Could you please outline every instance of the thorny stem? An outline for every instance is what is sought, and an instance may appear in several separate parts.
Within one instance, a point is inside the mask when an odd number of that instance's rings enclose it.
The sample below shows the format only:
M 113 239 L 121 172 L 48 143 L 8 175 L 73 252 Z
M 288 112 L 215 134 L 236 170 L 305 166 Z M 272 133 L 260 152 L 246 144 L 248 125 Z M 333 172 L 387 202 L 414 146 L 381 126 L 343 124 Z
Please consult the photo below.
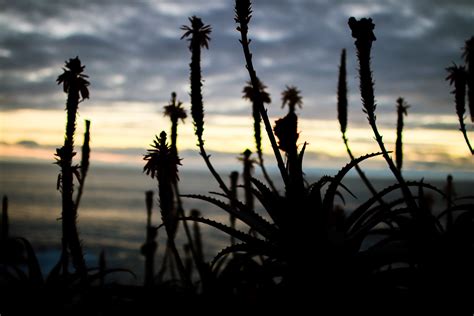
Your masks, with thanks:
M 347 127 L 348 110 L 347 87 L 347 83 L 346 76 L 347 78 L 346 63 L 346 51 L 344 48 L 341 53 L 338 83 L 337 92 L 337 105 L 338 119 L 340 126 L 342 137 L 344 143 L 348 154 L 352 161 L 356 159 L 355 158 L 349 146 L 348 139 L 346 135 Z M 377 196 L 377 192 L 367 177 L 358 164 L 356 163 L 355 168 L 359 175 L 361 179 L 369 190 L 373 196 Z M 381 205 L 384 204 L 383 199 L 379 197 L 378 200 Z
M 278 165 L 285 187 L 289 184 L 288 176 L 283 159 L 279 150 L 267 112 L 263 104 L 260 91 L 257 89 L 255 89 L 255 101 L 258 108 L 263 121 Z M 241 35 L 241 39 L 239 40 L 242 46 L 245 58 L 246 63 L 246 67 L 248 71 L 251 81 L 252 87 L 258 87 L 258 78 L 255 71 L 252 60 L 252 54 L 250 53 L 249 44 L 250 42 L 247 36 L 248 28 L 246 20 L 241 18 L 238 22 L 241 26 L 238 29 Z
M 66 135 L 63 148 L 63 157 L 64 161 L 61 163 L 62 169 L 62 209 L 63 243 L 63 251 L 66 255 L 68 248 L 70 249 L 74 265 L 82 277 L 85 278 L 87 271 L 81 243 L 79 239 L 76 223 L 77 219 L 77 210 L 73 201 L 73 172 L 72 161 L 74 146 L 74 136 L 76 125 L 76 116 L 79 100 L 79 89 L 73 81 L 69 89 L 67 101 L 67 116 Z M 67 272 L 67 262 L 63 261 L 63 271 Z
M 365 113 L 367 114 L 368 122 L 372 129 L 383 156 L 392 172 L 399 183 L 403 194 L 411 211 L 417 210 L 417 206 L 412 194 L 400 172 L 389 155 L 382 138 L 377 128 L 375 111 L 376 107 L 374 93 L 374 85 L 370 63 L 370 56 L 372 41 L 376 40 L 372 32 L 373 26 L 371 19 L 362 19 L 358 22 L 353 18 L 349 18 L 349 25 L 352 30 L 352 36 L 356 39 L 355 43 L 357 51 L 357 55 L 359 62 L 360 90 Z M 367 28 L 368 24 L 371 24 L 372 28 Z
M 209 156 L 206 152 L 204 146 L 203 134 L 204 126 L 204 114 L 201 87 L 202 87 L 201 68 L 200 62 L 201 60 L 201 46 L 208 47 L 207 42 L 209 39 L 210 27 L 204 25 L 200 19 L 196 17 L 190 18 L 191 24 L 191 28 L 184 26 L 181 28 L 187 32 L 181 37 L 183 38 L 191 35 L 190 44 L 191 58 L 190 69 L 191 99 L 191 113 L 193 118 L 195 129 L 195 133 L 198 139 L 198 146 L 202 157 L 211 173 L 218 183 L 220 187 L 226 195 L 229 195 L 229 190 L 220 176 L 216 171 L 210 161 Z
M 460 130 L 463 135 L 467 145 L 472 155 L 474 155 L 474 152 L 469 140 L 467 133 L 466 126 L 464 121 L 465 107 L 465 102 L 466 88 L 468 76 L 464 66 L 458 66 L 454 64 L 454 65 L 446 69 L 449 73 L 448 77 L 445 79 L 450 81 L 450 84 L 454 85 L 454 89 L 452 92 L 455 97 L 455 107 L 458 118 L 460 125 Z

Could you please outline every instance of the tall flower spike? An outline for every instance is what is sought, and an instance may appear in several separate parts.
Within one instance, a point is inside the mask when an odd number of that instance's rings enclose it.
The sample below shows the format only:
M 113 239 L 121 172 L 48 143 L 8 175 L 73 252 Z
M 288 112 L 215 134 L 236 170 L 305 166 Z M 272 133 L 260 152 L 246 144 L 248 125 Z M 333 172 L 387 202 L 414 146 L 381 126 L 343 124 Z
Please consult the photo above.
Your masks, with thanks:
M 175 194 L 172 186 L 179 180 L 177 166 L 180 165 L 180 160 L 173 149 L 168 146 L 166 133 L 164 131 L 155 139 L 151 150 L 150 148 L 144 158 L 147 162 L 143 170 L 153 178 L 156 176 L 158 183 L 158 187 L 161 215 L 168 237 L 168 246 L 174 256 L 181 277 L 189 286 L 190 282 L 185 272 L 185 269 L 178 252 L 174 240 L 177 228 L 178 220 L 177 210 L 174 204 Z
M 355 38 L 355 43 L 359 65 L 360 90 L 363 107 L 363 112 L 367 114 L 368 121 L 374 133 L 375 138 L 390 169 L 399 183 L 405 199 L 410 210 L 414 213 L 417 208 L 414 198 L 404 179 L 389 154 L 386 148 L 377 126 L 375 112 L 376 108 L 374 92 L 374 85 L 370 63 L 372 42 L 376 40 L 374 33 L 375 26 L 371 18 L 363 18 L 358 21 L 353 17 L 348 19 L 348 24 L 352 32 L 352 37 Z
M 348 21 L 349 26 L 352 32 L 352 37 L 356 39 L 355 42 L 360 65 L 359 71 L 360 77 L 360 87 L 362 100 L 365 114 L 366 112 L 370 121 L 375 119 L 375 111 L 376 107 L 374 93 L 374 85 L 372 77 L 372 72 L 370 68 L 370 53 L 372 44 L 376 39 L 373 31 L 375 26 L 371 18 L 363 18 L 358 21 L 352 16 Z
M 189 19 L 191 26 L 182 25 L 181 29 L 185 32 L 181 38 L 181 39 L 191 37 L 187 39 L 190 41 L 189 48 L 192 54 L 190 66 L 191 98 L 191 113 L 194 123 L 196 136 L 201 144 L 203 142 L 202 137 L 204 126 L 204 114 L 202 93 L 201 88 L 202 88 L 201 69 L 200 60 L 201 62 L 201 47 L 208 48 L 208 43 L 210 40 L 209 34 L 211 33 L 211 28 L 209 25 L 205 25 L 200 18 L 194 16 Z
M 171 121 L 171 148 L 177 152 L 177 130 L 178 122 L 181 118 L 182 123 L 187 116 L 186 110 L 182 106 L 182 102 L 177 100 L 177 96 L 175 92 L 172 92 L 171 97 L 170 103 L 164 107 L 164 115 L 169 117 Z
M 397 99 L 397 128 L 396 149 L 395 153 L 396 159 L 396 164 L 397 168 L 401 171 L 403 163 L 403 147 L 402 136 L 404 124 L 404 120 L 403 117 L 408 115 L 407 114 L 407 110 L 410 106 L 405 102 L 403 98 L 401 98 L 401 97 Z
M 466 71 L 464 66 L 458 66 L 454 63 L 453 66 L 446 68 L 449 74 L 445 79 L 449 81 L 450 85 L 454 85 L 454 89 L 451 93 L 455 95 L 455 104 L 456 112 L 458 116 L 459 120 L 463 120 L 465 112 L 465 96 L 466 92 L 467 76 Z
M 85 99 L 89 98 L 89 94 L 87 77 L 83 72 L 85 68 L 77 56 L 65 62 L 64 72 L 58 76 L 56 82 L 63 85 L 63 90 L 67 95 L 66 107 L 67 113 L 66 129 L 63 147 L 57 150 L 57 162 L 61 169 L 61 174 L 57 185 L 61 187 L 62 201 L 62 255 L 61 257 L 63 273 L 67 273 L 68 269 L 68 253 L 71 254 L 73 264 L 79 273 L 82 281 L 85 281 L 87 270 L 81 243 L 79 238 L 77 226 L 77 207 L 73 200 L 73 193 L 74 189 L 73 180 L 73 174 L 78 174 L 77 167 L 72 167 L 72 160 L 75 154 L 74 149 L 74 136 L 76 128 L 76 118 L 79 103 Z
M 454 85 L 454 89 L 452 92 L 455 96 L 455 104 L 456 112 L 460 125 L 460 131 L 462 132 L 469 149 L 474 156 L 474 151 L 472 147 L 468 138 L 467 132 L 464 120 L 465 108 L 465 100 L 467 80 L 467 73 L 464 66 L 458 66 L 454 63 L 453 66 L 446 68 L 449 74 L 445 79 L 450 81 L 450 85 Z
M 465 60 L 467 75 L 468 97 L 468 103 L 470 112 L 471 122 L 474 123 L 474 36 L 465 42 L 463 56 Z
M 344 48 L 341 53 L 339 73 L 337 93 L 337 104 L 338 118 L 340 125 L 341 131 L 343 135 L 346 133 L 347 125 L 348 109 L 347 92 L 346 69 L 346 51 Z
M 248 26 L 248 24 L 252 16 L 252 12 L 251 3 L 249 0 L 236 0 L 235 3 L 235 19 L 234 17 L 235 22 L 241 24 L 237 28 L 238 31 L 242 31 L 247 32 Z
M 258 88 L 257 86 L 258 91 L 255 91 L 250 80 L 247 84 L 243 89 L 242 94 L 243 92 L 243 98 L 252 101 L 252 113 L 254 121 L 254 135 L 257 151 L 260 154 L 262 150 L 261 143 L 261 118 L 260 113 L 258 107 L 256 103 L 256 93 L 259 92 L 263 103 L 267 104 L 271 103 L 271 99 L 269 94 L 265 90 L 267 87 L 258 79 Z

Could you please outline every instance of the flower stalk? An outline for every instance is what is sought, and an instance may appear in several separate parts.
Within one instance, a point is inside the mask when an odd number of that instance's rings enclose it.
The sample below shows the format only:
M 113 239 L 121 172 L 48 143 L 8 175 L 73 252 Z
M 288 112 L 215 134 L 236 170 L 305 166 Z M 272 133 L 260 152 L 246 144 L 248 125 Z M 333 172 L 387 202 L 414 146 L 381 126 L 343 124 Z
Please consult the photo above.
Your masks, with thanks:
M 348 112 L 348 100 L 347 96 L 348 92 L 347 85 L 346 54 L 346 50 L 344 48 L 341 53 L 339 72 L 338 82 L 337 97 L 337 104 L 338 120 L 340 125 L 340 129 L 342 134 L 342 138 L 348 154 L 351 160 L 356 160 L 350 148 L 348 138 L 346 134 L 347 130 Z M 354 167 L 359 175 L 359 176 L 373 196 L 377 196 L 377 192 L 363 171 L 357 163 Z M 379 203 L 384 204 L 383 200 L 379 198 Z
M 235 22 L 238 23 L 237 31 L 239 31 L 241 35 L 241 39 L 239 40 L 242 46 L 246 63 L 246 67 L 248 71 L 251 80 L 250 80 L 253 87 L 258 87 L 258 78 L 252 62 L 252 55 L 249 47 L 250 41 L 248 38 L 248 24 L 251 18 L 252 9 L 251 8 L 251 4 L 249 0 L 235 0 Z M 279 150 L 267 112 L 264 106 L 261 94 L 258 90 L 255 90 L 255 102 L 258 108 L 270 141 L 277 163 L 277 164 L 285 186 L 289 184 L 288 176 L 283 159 Z
M 163 131 L 153 142 L 152 147 L 144 157 L 146 163 L 143 170 L 148 175 L 157 179 L 161 213 L 162 218 L 168 237 L 168 247 L 175 258 L 181 279 L 188 285 L 190 285 L 190 281 L 187 276 L 184 266 L 176 247 L 175 238 L 177 228 L 178 220 L 177 212 L 174 206 L 174 200 L 175 194 L 173 190 L 173 183 L 178 182 L 178 165 L 180 165 L 180 159 L 167 143 L 167 134 Z
M 399 170 L 395 165 L 386 148 L 381 135 L 378 130 L 375 113 L 376 107 L 374 92 L 374 84 L 372 76 L 372 72 L 370 63 L 372 43 L 377 39 L 373 32 L 375 26 L 371 18 L 363 18 L 358 21 L 353 16 L 347 21 L 352 32 L 352 37 L 355 38 L 355 43 L 359 65 L 360 89 L 363 108 L 363 112 L 367 114 L 367 118 L 375 136 L 375 139 L 381 150 L 382 154 L 394 176 L 400 184 L 402 192 L 409 208 L 414 211 L 418 208 L 412 194 Z
M 464 66 L 457 66 L 455 63 L 453 66 L 446 68 L 449 74 L 446 78 L 446 80 L 449 80 L 450 85 L 454 85 L 454 89 L 452 93 L 455 97 L 455 107 L 459 122 L 460 126 L 460 130 L 463 135 L 467 145 L 472 155 L 474 155 L 474 150 L 470 143 L 467 133 L 466 126 L 464 121 L 465 109 L 465 101 L 467 81 L 467 74 L 466 70 Z
M 198 146 L 200 150 L 200 154 L 203 158 L 209 170 L 218 183 L 220 187 L 226 195 L 229 195 L 229 190 L 224 182 L 211 163 L 208 155 L 204 147 L 203 133 L 204 129 L 204 115 L 202 91 L 201 63 L 201 47 L 208 49 L 210 38 L 211 28 L 209 25 L 205 25 L 200 18 L 194 16 L 189 18 L 191 26 L 184 25 L 180 28 L 186 32 L 182 35 L 181 39 L 189 37 L 189 49 L 191 53 L 190 73 L 191 99 L 191 113 L 195 129 L 195 134 L 198 140 Z
M 396 148 L 395 152 L 396 162 L 396 166 L 401 173 L 403 162 L 403 142 L 402 138 L 404 123 L 404 116 L 407 116 L 407 110 L 410 106 L 406 104 L 403 98 L 397 98 L 397 129 Z
M 262 171 L 264 177 L 269 185 L 273 191 L 277 191 L 265 167 L 264 163 L 262 147 L 261 126 L 261 122 L 262 120 L 260 114 L 259 107 L 257 106 L 255 92 L 251 82 L 247 82 L 247 84 L 243 90 L 243 98 L 252 101 L 252 114 L 254 122 L 254 136 L 258 158 L 259 164 Z M 267 88 L 257 77 L 258 83 L 257 90 L 259 90 L 262 101 L 265 104 L 270 104 L 271 100 L 270 95 L 264 90 Z
M 67 115 L 66 132 L 63 147 L 57 149 L 56 156 L 57 163 L 61 168 L 61 172 L 59 185 L 62 196 L 62 253 L 61 257 L 63 272 L 66 274 L 68 270 L 68 254 L 69 250 L 72 258 L 72 263 L 83 280 L 87 274 L 87 269 L 80 240 L 78 235 L 77 224 L 77 208 L 73 200 L 73 190 L 74 192 L 73 179 L 74 175 L 78 175 L 78 167 L 72 165 L 72 160 L 76 153 L 74 151 L 74 136 L 76 128 L 76 117 L 79 104 L 85 99 L 89 98 L 89 82 L 85 79 L 89 76 L 83 74 L 84 67 L 78 57 L 66 61 L 64 72 L 56 79 L 57 83 L 63 85 L 63 90 L 67 95 L 67 100 L 66 105 Z

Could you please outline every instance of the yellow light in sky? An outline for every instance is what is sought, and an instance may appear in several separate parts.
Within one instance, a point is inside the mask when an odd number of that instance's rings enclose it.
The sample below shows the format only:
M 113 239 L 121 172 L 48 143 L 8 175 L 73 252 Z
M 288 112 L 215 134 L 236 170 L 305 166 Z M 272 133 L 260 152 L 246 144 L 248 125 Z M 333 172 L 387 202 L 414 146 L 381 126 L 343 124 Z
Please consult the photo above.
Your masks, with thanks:
M 143 154 L 153 140 L 154 136 L 164 130 L 168 132 L 170 128 L 169 119 L 163 116 L 159 105 L 148 103 L 130 103 L 120 102 L 106 106 L 93 104 L 81 106 L 78 116 L 76 146 L 81 146 L 84 126 L 83 119 L 91 119 L 92 148 L 99 149 L 94 152 L 91 158 L 110 163 L 120 163 L 131 160 L 115 149 L 143 149 Z M 43 159 L 51 159 L 53 154 L 50 150 L 62 145 L 63 140 L 66 112 L 60 109 L 55 110 L 24 109 L 20 110 L 0 112 L 0 143 L 0 158 L 27 157 Z M 451 164 L 472 169 L 474 163 L 466 158 L 468 152 L 459 130 L 420 129 L 404 129 L 404 147 L 405 161 L 435 162 Z M 320 165 L 321 161 L 332 163 L 337 167 L 349 160 L 342 140 L 337 120 L 306 119 L 300 118 L 299 123 L 300 136 L 299 141 L 300 146 L 306 141 L 308 145 L 306 150 L 305 165 Z M 204 135 L 206 147 L 209 153 L 222 152 L 237 156 L 248 148 L 254 152 L 253 124 L 251 116 L 206 115 Z M 373 133 L 368 126 L 350 126 L 348 133 L 351 148 L 356 156 L 380 150 L 373 139 Z M 192 121 L 189 116 L 183 126 L 180 121 L 178 144 L 179 150 L 197 150 Z M 381 128 L 388 150 L 394 150 L 395 130 L 390 128 Z M 262 123 L 262 136 L 264 152 L 271 155 L 272 151 Z M 19 141 L 34 141 L 41 146 L 32 148 L 16 145 Z M 436 118 L 413 115 L 412 119 L 430 122 Z M 455 121 L 455 118 L 439 117 L 440 120 Z M 142 162 L 139 154 L 133 161 Z

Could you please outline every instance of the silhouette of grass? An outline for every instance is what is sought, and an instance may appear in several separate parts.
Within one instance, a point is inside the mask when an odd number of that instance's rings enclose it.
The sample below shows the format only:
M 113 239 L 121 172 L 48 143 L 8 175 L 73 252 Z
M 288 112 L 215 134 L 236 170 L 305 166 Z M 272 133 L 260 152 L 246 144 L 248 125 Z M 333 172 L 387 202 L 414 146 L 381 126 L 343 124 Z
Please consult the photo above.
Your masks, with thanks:
M 244 199 L 240 200 L 238 194 L 238 172 L 232 172 L 228 187 L 212 165 L 204 145 L 204 104 L 202 95 L 201 48 L 208 48 L 211 27 L 195 16 L 189 18 L 191 25 L 182 27 L 191 52 L 190 75 L 191 114 L 200 155 L 223 191 L 212 195 L 180 194 L 178 183 L 178 121 L 187 117 L 183 106 L 174 92 L 164 112 L 171 120 L 170 145 L 164 130 L 156 138 L 145 156 L 144 172 L 157 180 L 162 225 L 152 226 L 153 191 L 146 192 L 146 233 L 142 253 L 145 257 L 145 278 L 143 286 L 108 283 L 105 277 L 108 273 L 129 271 L 125 269 L 107 269 L 105 254 L 101 253 L 97 269 L 86 267 L 76 225 L 77 211 L 89 165 L 90 123 L 87 122 L 80 167 L 73 165 L 76 116 L 79 102 L 89 97 L 84 67 L 78 58 L 70 59 L 58 81 L 68 94 L 65 145 L 57 150 L 57 163 L 61 166 L 60 186 L 62 197 L 63 236 L 60 262 L 44 278 L 32 246 L 27 239 L 10 237 L 8 230 L 7 198 L 3 201 L 0 249 L 0 285 L 11 290 L 2 297 L 1 313 L 22 314 L 25 302 L 37 304 L 39 310 L 58 315 L 67 314 L 79 315 L 154 314 L 159 310 L 171 308 L 174 312 L 220 310 L 222 306 L 249 312 L 262 308 L 267 312 L 290 306 L 294 312 L 305 310 L 334 314 L 432 314 L 441 312 L 453 315 L 470 315 L 474 310 L 472 302 L 474 278 L 474 197 L 455 197 L 453 177 L 448 177 L 445 192 L 423 181 L 406 181 L 402 175 L 402 135 L 407 106 L 402 97 L 397 100 L 397 137 L 394 163 L 377 127 L 374 83 L 370 61 L 375 27 L 371 19 L 348 19 L 358 57 L 362 106 L 381 152 L 355 157 L 349 147 L 347 135 L 348 115 L 346 52 L 342 51 L 339 71 L 337 108 L 342 137 L 351 160 L 333 176 L 324 176 L 314 183 L 308 183 L 302 170 L 306 143 L 299 148 L 298 115 L 295 108 L 303 105 L 301 93 L 295 86 L 287 86 L 282 95 L 282 106 L 288 105 L 288 113 L 272 126 L 264 105 L 271 101 L 253 66 L 248 37 L 252 10 L 250 0 L 235 0 L 235 17 L 250 81 L 244 89 L 244 97 L 252 101 L 253 128 L 257 152 L 267 185 L 253 176 L 251 153 L 248 149 L 242 154 Z M 464 120 L 466 87 L 471 91 L 470 81 L 472 40 L 467 42 L 464 55 L 469 68 L 454 66 L 448 69 L 455 91 L 456 112 L 468 145 Z M 378 191 L 365 176 L 359 163 L 382 155 L 397 182 Z M 337 204 L 337 198 L 344 200 L 343 190 L 352 194 L 342 181 L 352 169 L 356 169 L 372 196 L 353 208 Z M 263 166 L 260 121 L 265 125 L 284 187 L 281 192 L 274 187 Z M 229 244 L 208 261 L 204 256 L 205 240 L 200 225 L 208 225 L 229 236 Z M 185 198 L 197 199 L 218 207 L 230 215 L 230 224 L 222 223 L 206 217 L 198 210 L 185 211 Z M 155 275 L 156 237 L 161 227 L 167 232 L 167 245 L 159 271 Z M 180 221 L 187 237 L 182 256 L 175 242 Z M 432 195 L 447 201 L 438 214 L 433 210 Z M 74 174 L 79 178 L 79 188 L 75 201 L 73 197 Z M 77 273 L 68 274 L 70 255 Z

